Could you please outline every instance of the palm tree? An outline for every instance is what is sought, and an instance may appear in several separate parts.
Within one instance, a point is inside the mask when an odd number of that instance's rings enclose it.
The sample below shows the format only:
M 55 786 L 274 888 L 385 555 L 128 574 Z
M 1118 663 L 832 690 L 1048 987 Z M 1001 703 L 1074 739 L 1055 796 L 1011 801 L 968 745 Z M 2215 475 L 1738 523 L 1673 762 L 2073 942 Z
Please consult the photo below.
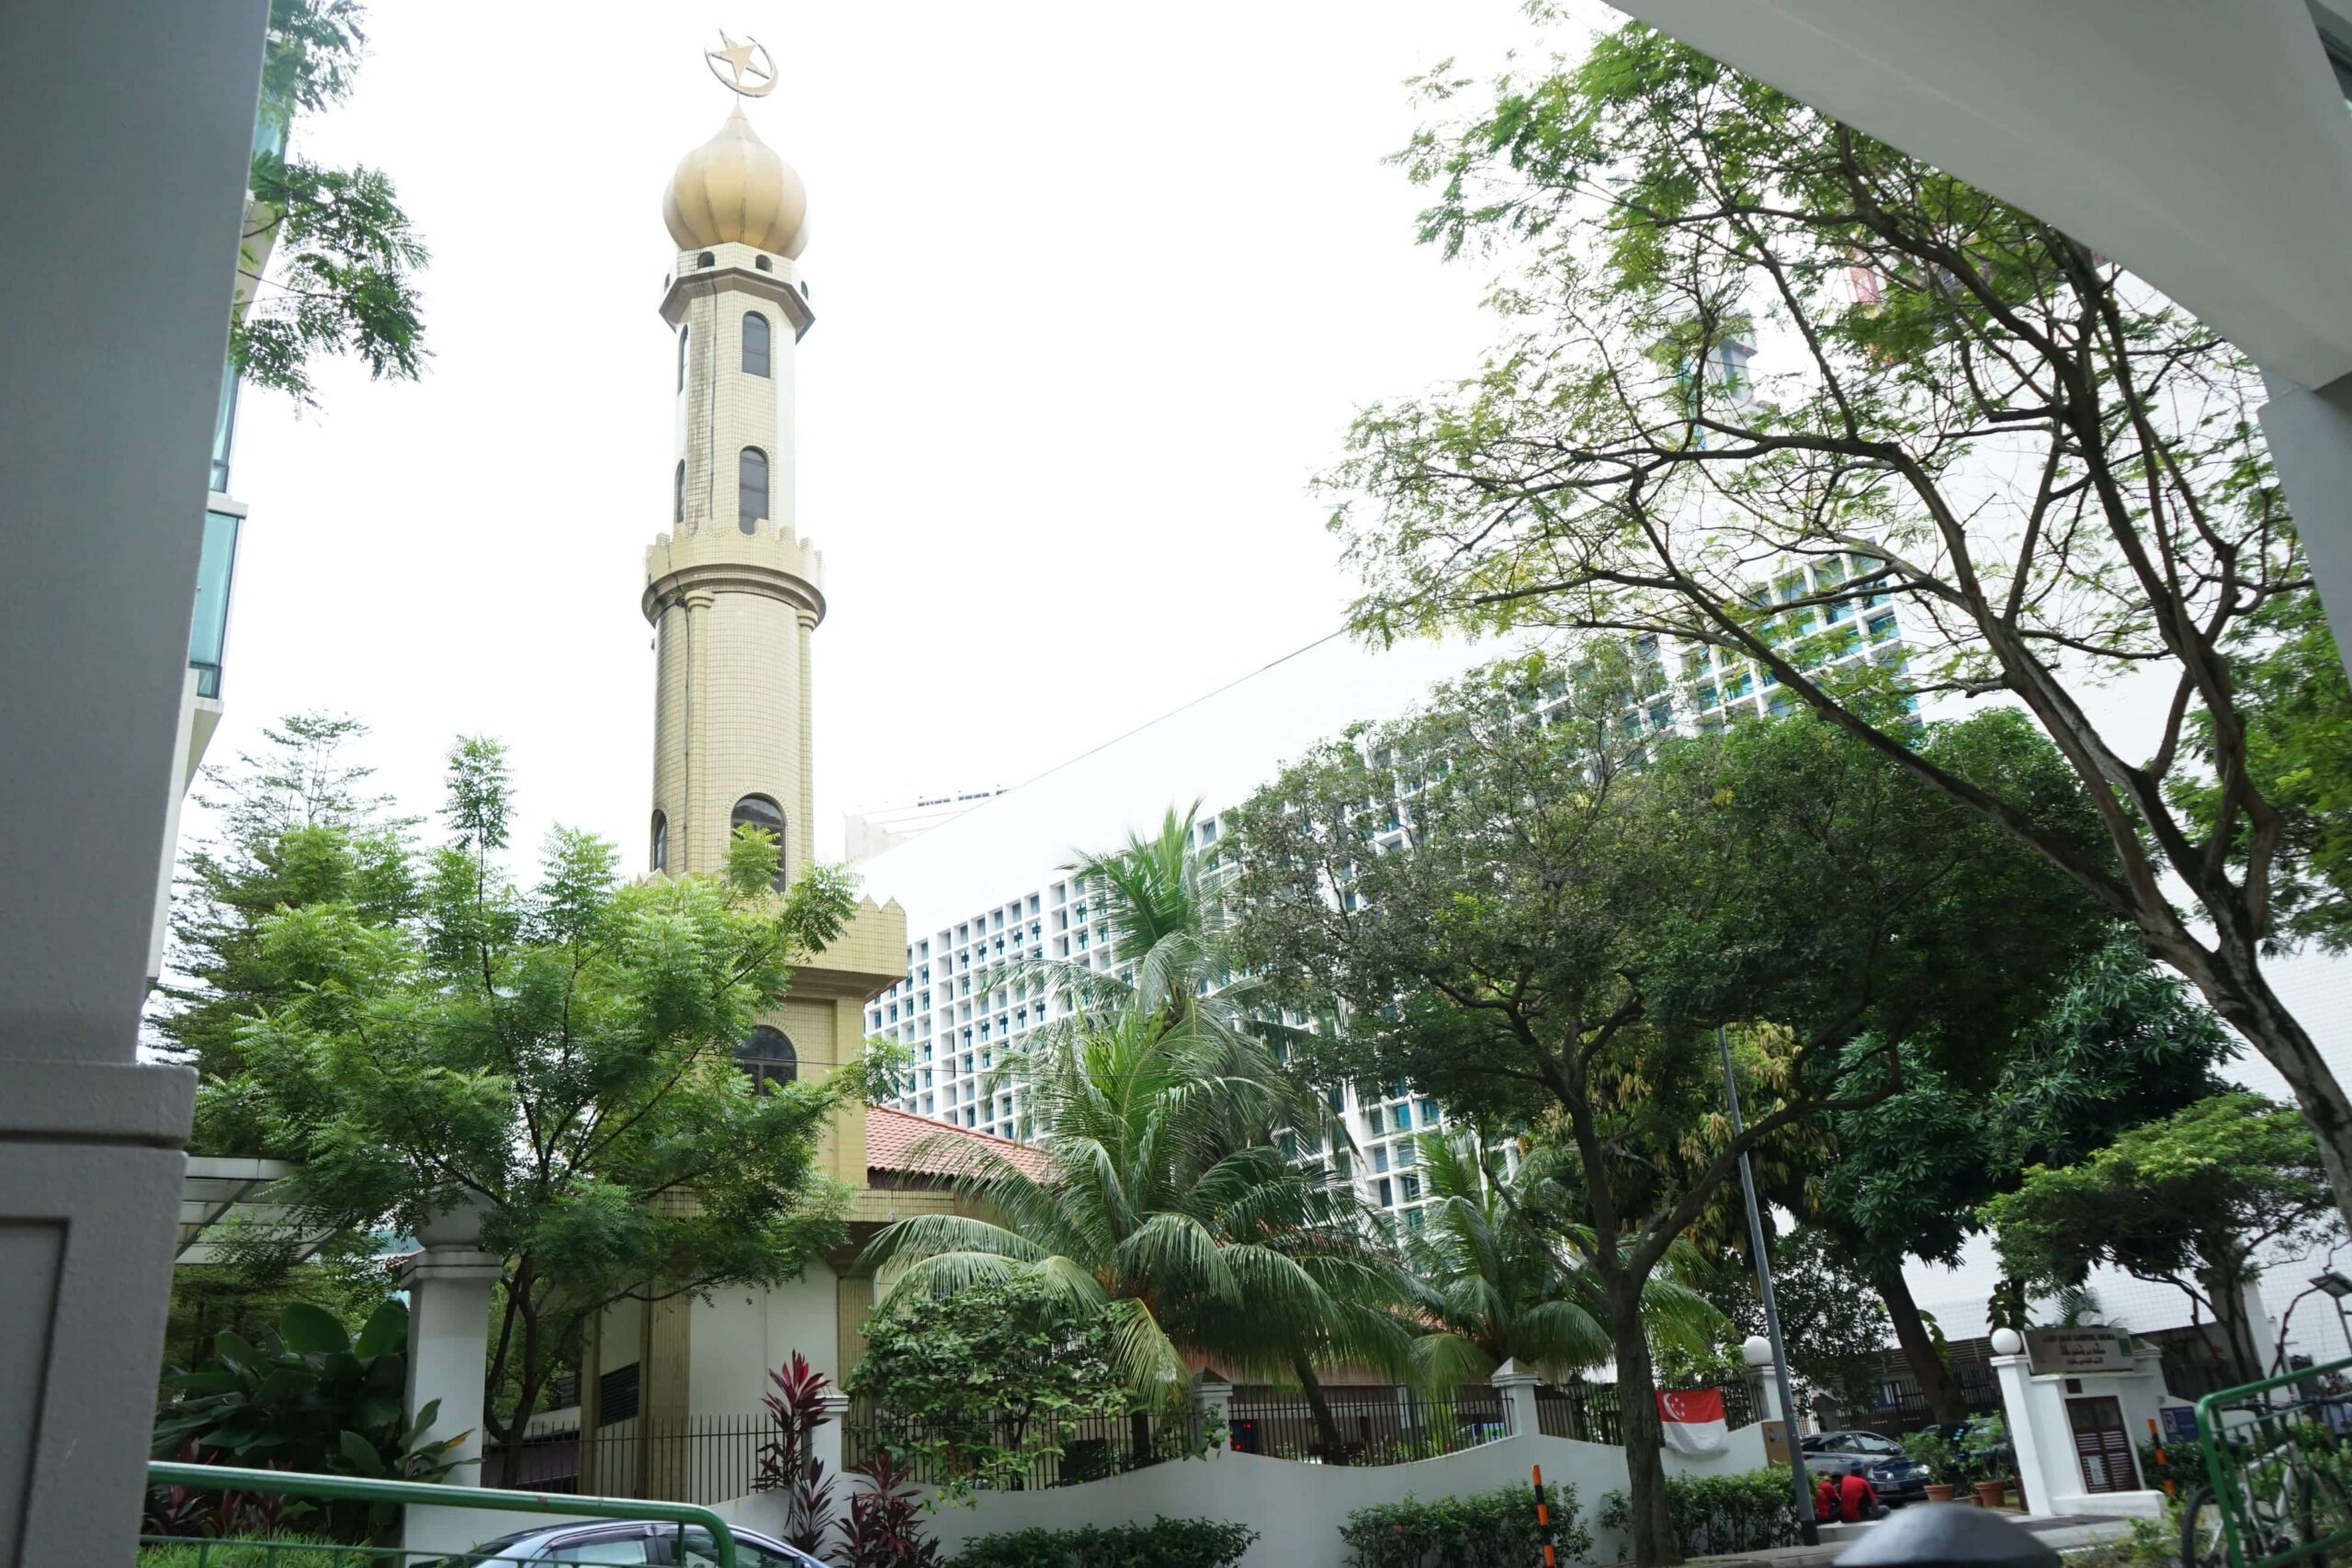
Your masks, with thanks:
M 1027 1059 L 1023 1077 L 1037 1111 L 1046 1169 L 1035 1177 L 997 1150 L 942 1134 L 933 1146 L 962 1163 L 956 1185 L 997 1217 L 927 1213 L 893 1223 L 867 1247 L 865 1262 L 896 1275 L 883 1306 L 904 1291 L 949 1295 L 979 1280 L 1034 1278 L 1073 1312 L 1110 1315 L 1115 1357 L 1139 1397 L 1173 1401 L 1189 1382 L 1184 1352 L 1209 1353 L 1243 1376 L 1298 1376 L 1311 1384 L 1315 1361 L 1402 1367 L 1410 1363 L 1409 1336 L 1395 1313 L 1406 1287 L 1350 1185 L 1285 1161 L 1270 1136 L 1286 1099 L 1279 1084 L 1233 1068 L 1227 1038 L 1155 1007 L 1102 1013 L 1082 1031 L 1064 1031 Z M 1317 1403 L 1328 1443 L 1339 1436 Z
M 1194 848 L 1198 802 L 1181 814 L 1171 806 L 1156 834 L 1130 834 L 1125 843 L 1111 851 L 1081 854 L 1060 868 L 1079 880 L 1108 929 L 1111 968 L 1035 952 L 1010 959 L 981 976 L 978 988 L 1056 998 L 1061 1010 L 999 1065 L 989 1088 L 1023 1082 L 1034 1060 L 1068 1053 L 1086 1034 L 1125 1014 L 1150 1016 L 1227 1077 L 1257 1081 L 1276 1093 L 1276 1122 L 1302 1132 L 1328 1131 L 1328 1106 L 1284 1068 L 1289 1042 L 1300 1032 L 1285 1024 L 1261 980 L 1237 965 L 1230 954 L 1214 859 Z M 1044 1126 L 1032 1099 L 1023 1108 L 1032 1127 Z
M 1429 1133 L 1417 1139 L 1425 1188 L 1437 1199 L 1423 1227 L 1408 1238 L 1406 1258 L 1413 1309 L 1427 1326 L 1414 1347 L 1428 1384 L 1446 1387 L 1483 1378 L 1507 1359 L 1558 1383 L 1609 1359 L 1613 1351 L 1599 1279 L 1587 1260 L 1595 1243 L 1589 1230 L 1567 1234 L 1577 1254 L 1563 1258 L 1548 1238 L 1521 1217 L 1533 1207 L 1557 1213 L 1555 1179 L 1534 1160 L 1506 1175 L 1499 1156 L 1471 1132 Z M 1700 1265 L 1697 1250 L 1680 1243 L 1643 1291 L 1642 1305 L 1653 1340 L 1701 1350 L 1716 1342 L 1725 1322 L 1710 1302 L 1677 1279 Z

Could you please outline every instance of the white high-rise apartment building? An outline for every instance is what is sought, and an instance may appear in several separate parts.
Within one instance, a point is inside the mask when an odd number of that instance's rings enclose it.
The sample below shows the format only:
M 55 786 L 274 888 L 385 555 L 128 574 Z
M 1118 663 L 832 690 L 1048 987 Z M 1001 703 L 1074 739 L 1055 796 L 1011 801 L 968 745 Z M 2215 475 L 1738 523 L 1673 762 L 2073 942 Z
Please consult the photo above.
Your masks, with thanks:
M 1307 746 L 1360 719 L 1397 716 L 1419 702 L 1433 681 L 1501 654 L 1496 647 L 1455 649 L 1434 668 L 1327 642 L 1233 685 L 1065 769 L 978 806 L 920 838 L 892 848 L 865 868 L 876 885 L 893 887 L 909 911 L 908 976 L 867 1005 L 866 1031 L 909 1049 L 910 1073 L 897 1107 L 956 1126 L 1013 1139 L 1030 1136 L 1018 1090 L 996 1080 L 996 1067 L 1062 1004 L 1037 986 L 984 984 L 1023 958 L 1064 960 L 1102 972 L 1113 966 L 1101 904 L 1065 867 L 1083 851 L 1105 851 L 1198 798 L 1193 846 L 1207 851 L 1220 837 L 1220 816 Z M 1442 1107 L 1395 1084 L 1335 1090 L 1332 1105 L 1353 1140 L 1353 1151 L 1292 1139 L 1295 1158 L 1324 1157 L 1352 1177 L 1366 1202 L 1417 1227 L 1426 1201 L 1413 1135 L 1444 1124 Z M 1641 702 L 1624 716 L 1628 727 L 1652 732 L 1711 732 L 1740 718 L 1791 711 L 1792 699 L 1751 662 L 1698 647 L 1669 656 L 1655 637 L 1635 641 Z M 1819 645 L 1824 664 L 1899 663 L 1904 655 L 1894 604 L 1883 594 L 1793 614 L 1779 634 L 1794 639 L 1831 632 Z M 1288 716 L 1254 753 L 1228 744 L 1215 759 L 1225 788 L 1207 795 L 1185 736 L 1271 712 Z M 1830 557 L 1792 565 L 1758 592 L 1758 604 L 1789 603 L 1851 581 L 1870 569 L 1857 558 Z M 1321 671 L 1337 663 L 1380 672 L 1377 689 L 1328 695 Z M 958 886 L 983 894 L 927 901 L 925 887 L 951 865 Z M 1384 851 L 1403 843 L 1402 817 L 1391 816 L 1374 841 Z M 1534 713 L 1540 720 L 1567 699 L 1565 682 L 1549 687 Z

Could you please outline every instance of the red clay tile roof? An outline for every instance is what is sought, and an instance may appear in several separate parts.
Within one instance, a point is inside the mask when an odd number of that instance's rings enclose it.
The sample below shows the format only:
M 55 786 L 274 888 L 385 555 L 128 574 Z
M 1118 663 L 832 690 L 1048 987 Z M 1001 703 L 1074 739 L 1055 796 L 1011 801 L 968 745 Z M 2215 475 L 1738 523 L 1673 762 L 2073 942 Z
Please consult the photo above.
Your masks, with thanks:
M 868 1105 L 865 1114 L 865 1150 L 868 1171 L 952 1178 L 963 1173 L 965 1150 L 990 1149 L 1033 1178 L 1044 1178 L 1050 1165 L 1043 1150 L 977 1131 L 953 1127 L 940 1122 L 887 1107 Z

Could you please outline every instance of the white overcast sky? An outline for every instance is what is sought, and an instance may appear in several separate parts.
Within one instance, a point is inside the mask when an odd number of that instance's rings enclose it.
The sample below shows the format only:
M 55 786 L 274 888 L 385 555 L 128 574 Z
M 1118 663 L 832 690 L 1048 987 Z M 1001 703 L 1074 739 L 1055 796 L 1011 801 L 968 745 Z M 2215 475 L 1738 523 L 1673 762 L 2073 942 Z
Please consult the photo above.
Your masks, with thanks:
M 639 870 L 650 788 L 652 654 L 639 604 L 644 547 L 668 520 L 673 344 L 655 310 L 672 257 L 659 198 L 675 160 L 715 132 L 732 103 L 702 63 L 721 26 L 772 47 L 783 85 L 750 113 L 810 189 L 812 240 L 803 260 L 819 321 L 799 349 L 799 519 L 825 552 L 831 615 L 817 636 L 820 850 L 838 847 L 840 810 L 1020 781 L 1330 631 L 1350 593 L 1306 481 L 1333 457 L 1356 408 L 1473 368 L 1490 334 L 1478 265 L 1448 265 L 1412 239 L 1421 195 L 1384 161 L 1419 122 L 1406 80 L 1450 57 L 1484 75 L 1519 51 L 1575 46 L 1576 36 L 1538 34 L 1513 2 L 1209 4 L 1170 9 L 1075 5 L 468 5 L 406 0 L 372 6 L 372 47 L 348 105 L 295 128 L 299 151 L 387 170 L 434 254 L 423 284 L 431 365 L 421 383 L 376 383 L 349 365 L 322 376 L 322 412 L 297 419 L 282 398 L 247 393 L 232 488 L 247 503 L 215 761 L 256 743 L 260 726 L 297 709 L 345 710 L 375 728 L 366 756 L 412 810 L 438 805 L 439 758 L 457 733 L 491 733 L 512 746 L 526 850 L 556 820 L 614 837 Z

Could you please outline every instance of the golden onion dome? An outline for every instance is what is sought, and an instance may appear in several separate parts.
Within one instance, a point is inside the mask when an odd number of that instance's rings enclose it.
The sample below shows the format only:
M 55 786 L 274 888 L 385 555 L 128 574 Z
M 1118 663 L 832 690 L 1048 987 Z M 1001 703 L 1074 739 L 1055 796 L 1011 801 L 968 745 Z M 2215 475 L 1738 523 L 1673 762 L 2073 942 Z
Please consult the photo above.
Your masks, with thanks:
M 714 138 L 681 159 L 663 195 L 663 217 L 670 234 L 680 250 L 695 250 L 724 243 L 738 243 L 791 258 L 798 257 L 807 241 L 807 193 L 798 174 L 758 138 L 739 105 Z

